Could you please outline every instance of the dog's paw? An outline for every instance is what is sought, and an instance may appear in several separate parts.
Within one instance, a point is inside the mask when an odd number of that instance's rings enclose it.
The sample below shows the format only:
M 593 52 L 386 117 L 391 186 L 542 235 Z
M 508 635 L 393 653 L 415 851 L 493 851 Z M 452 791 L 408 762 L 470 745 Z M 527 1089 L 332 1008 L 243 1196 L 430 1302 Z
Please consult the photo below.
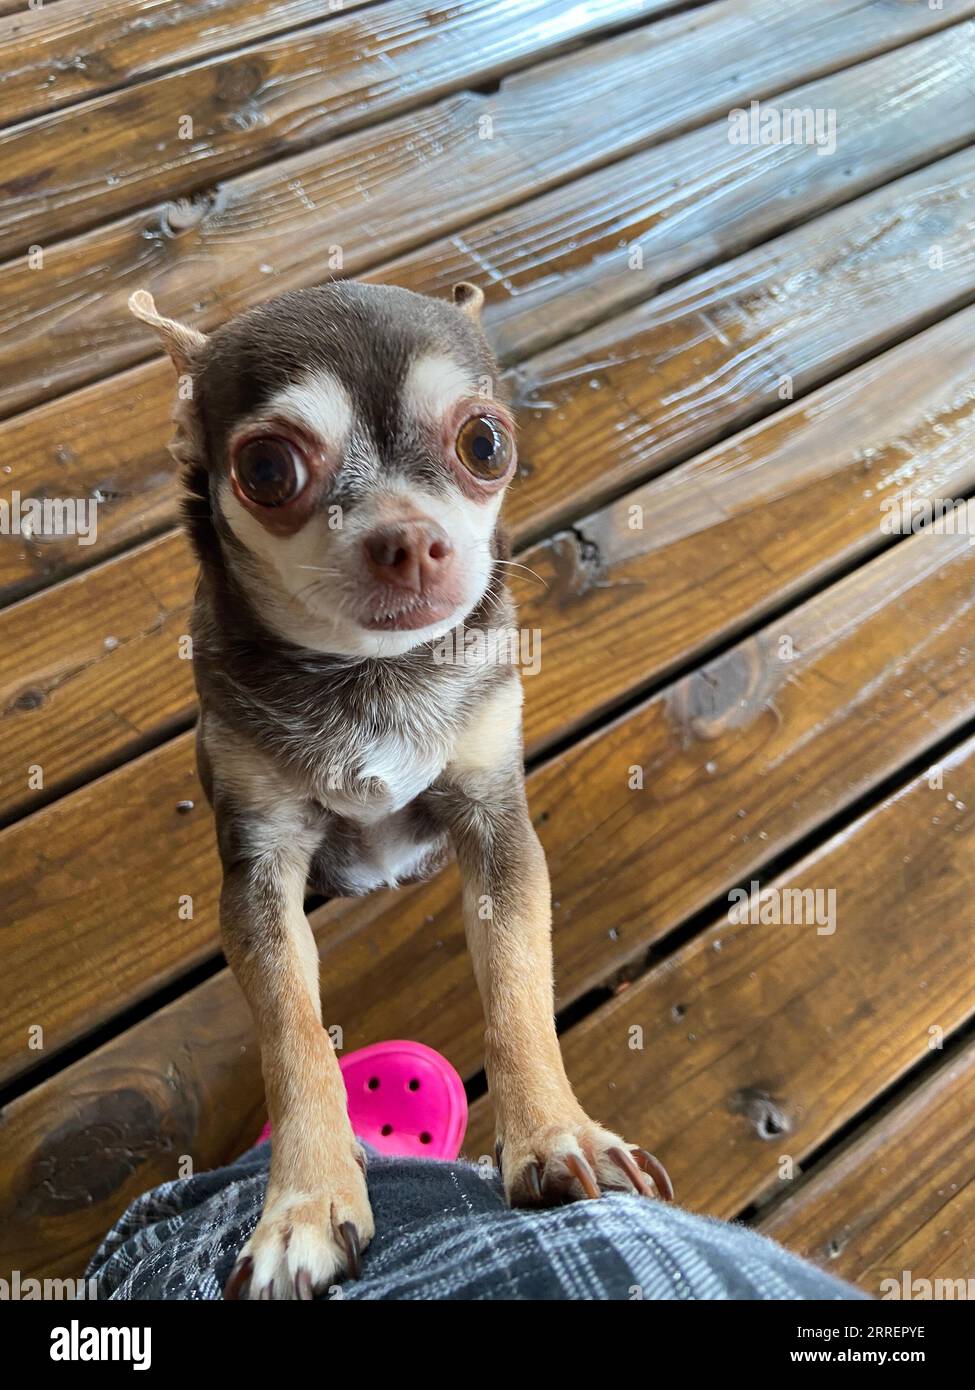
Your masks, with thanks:
M 509 1137 L 497 1147 L 508 1203 L 518 1207 L 551 1206 L 582 1199 L 600 1197 L 604 1191 L 632 1192 L 669 1201 L 675 1196 L 668 1174 L 659 1160 L 645 1150 L 635 1147 L 589 1120 L 542 1127 L 520 1142 Z
M 374 1234 L 374 1224 L 364 1177 L 356 1166 L 358 1181 L 350 1176 L 326 1191 L 313 1192 L 289 1190 L 269 1195 L 260 1222 L 240 1254 L 224 1288 L 224 1299 L 311 1299 L 345 1277 L 359 1278 L 362 1253 Z

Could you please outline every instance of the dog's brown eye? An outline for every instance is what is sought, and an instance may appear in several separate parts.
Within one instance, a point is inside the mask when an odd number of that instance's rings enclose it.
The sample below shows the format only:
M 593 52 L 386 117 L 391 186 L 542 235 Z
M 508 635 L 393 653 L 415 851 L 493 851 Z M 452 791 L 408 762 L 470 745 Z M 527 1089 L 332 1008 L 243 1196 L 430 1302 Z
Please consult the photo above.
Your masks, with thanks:
M 235 457 L 234 471 L 240 490 L 252 501 L 265 507 L 280 507 L 293 500 L 304 488 L 308 479 L 307 469 L 298 451 L 286 440 L 273 437 L 261 437 L 245 443 Z
M 496 480 L 504 476 L 510 466 L 514 449 L 514 443 L 509 430 L 500 420 L 489 416 L 476 416 L 467 420 L 458 434 L 456 445 L 457 455 L 464 467 L 476 477 L 486 481 Z

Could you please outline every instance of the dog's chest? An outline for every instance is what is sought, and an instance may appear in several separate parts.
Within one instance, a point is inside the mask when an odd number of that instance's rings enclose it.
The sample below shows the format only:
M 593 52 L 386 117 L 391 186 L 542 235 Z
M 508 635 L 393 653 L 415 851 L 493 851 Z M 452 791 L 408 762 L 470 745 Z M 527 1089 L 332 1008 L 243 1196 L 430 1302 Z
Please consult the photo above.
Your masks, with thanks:
M 332 754 L 315 784 L 318 798 L 326 809 L 362 825 L 373 825 L 394 815 L 411 802 L 431 785 L 446 765 L 448 749 L 446 740 L 426 737 L 419 741 L 405 732 L 390 731 L 379 734 L 362 735 L 350 741 L 337 758 Z
M 447 759 L 446 748 L 430 742 L 418 743 L 406 734 L 391 732 L 348 748 L 345 762 L 331 763 L 317 794 L 321 805 L 330 813 L 312 869 L 314 886 L 327 895 L 354 896 L 427 876 L 442 862 L 446 839 L 414 805 L 442 771 Z
M 441 672 L 419 669 L 410 680 L 403 674 L 394 687 L 387 671 L 371 682 L 365 670 L 341 699 L 336 691 L 319 710 L 320 725 L 306 747 L 316 763 L 313 775 L 316 797 L 327 810 L 362 825 L 373 825 L 395 815 L 430 787 L 447 765 L 460 727 L 471 677 L 448 670 Z

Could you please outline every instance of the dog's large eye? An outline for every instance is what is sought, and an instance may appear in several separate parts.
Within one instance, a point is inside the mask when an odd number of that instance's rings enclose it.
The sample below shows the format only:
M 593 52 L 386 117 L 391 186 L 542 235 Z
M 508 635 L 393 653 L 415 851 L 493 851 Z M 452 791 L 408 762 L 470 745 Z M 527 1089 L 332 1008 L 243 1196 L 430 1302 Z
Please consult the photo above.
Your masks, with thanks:
M 266 507 L 281 507 L 296 498 L 303 490 L 308 480 L 308 470 L 298 450 L 287 440 L 275 437 L 261 437 L 250 440 L 241 447 L 234 461 L 234 473 L 241 491 L 253 502 Z
M 480 415 L 469 418 L 459 431 L 456 443 L 456 453 L 464 467 L 476 477 L 485 481 L 497 480 L 504 476 L 510 465 L 514 450 L 514 442 L 508 428 L 495 417 Z

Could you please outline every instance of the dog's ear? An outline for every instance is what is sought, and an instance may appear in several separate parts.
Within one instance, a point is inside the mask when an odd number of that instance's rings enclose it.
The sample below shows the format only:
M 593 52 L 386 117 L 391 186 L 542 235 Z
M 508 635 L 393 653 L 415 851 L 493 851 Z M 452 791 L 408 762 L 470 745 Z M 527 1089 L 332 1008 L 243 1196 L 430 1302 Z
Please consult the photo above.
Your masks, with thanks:
M 157 312 L 153 297 L 147 290 L 138 290 L 129 297 L 128 306 L 133 315 L 153 328 L 159 336 L 177 371 L 181 375 L 189 371 L 199 351 L 206 343 L 206 336 L 194 328 L 162 316 Z
M 454 305 L 476 322 L 480 321 L 481 313 L 484 302 L 484 294 L 479 287 L 469 282 L 459 282 L 453 286 L 452 296 Z
M 209 485 L 203 429 L 194 401 L 192 368 L 200 350 L 207 342 L 206 336 L 194 328 L 158 315 L 152 294 L 140 289 L 129 297 L 128 306 L 133 315 L 156 331 L 175 367 L 179 381 L 172 412 L 174 434 L 169 445 L 170 454 L 181 467 L 184 492 L 183 513 L 191 539 L 199 555 L 209 554 L 217 544 L 210 514 Z

